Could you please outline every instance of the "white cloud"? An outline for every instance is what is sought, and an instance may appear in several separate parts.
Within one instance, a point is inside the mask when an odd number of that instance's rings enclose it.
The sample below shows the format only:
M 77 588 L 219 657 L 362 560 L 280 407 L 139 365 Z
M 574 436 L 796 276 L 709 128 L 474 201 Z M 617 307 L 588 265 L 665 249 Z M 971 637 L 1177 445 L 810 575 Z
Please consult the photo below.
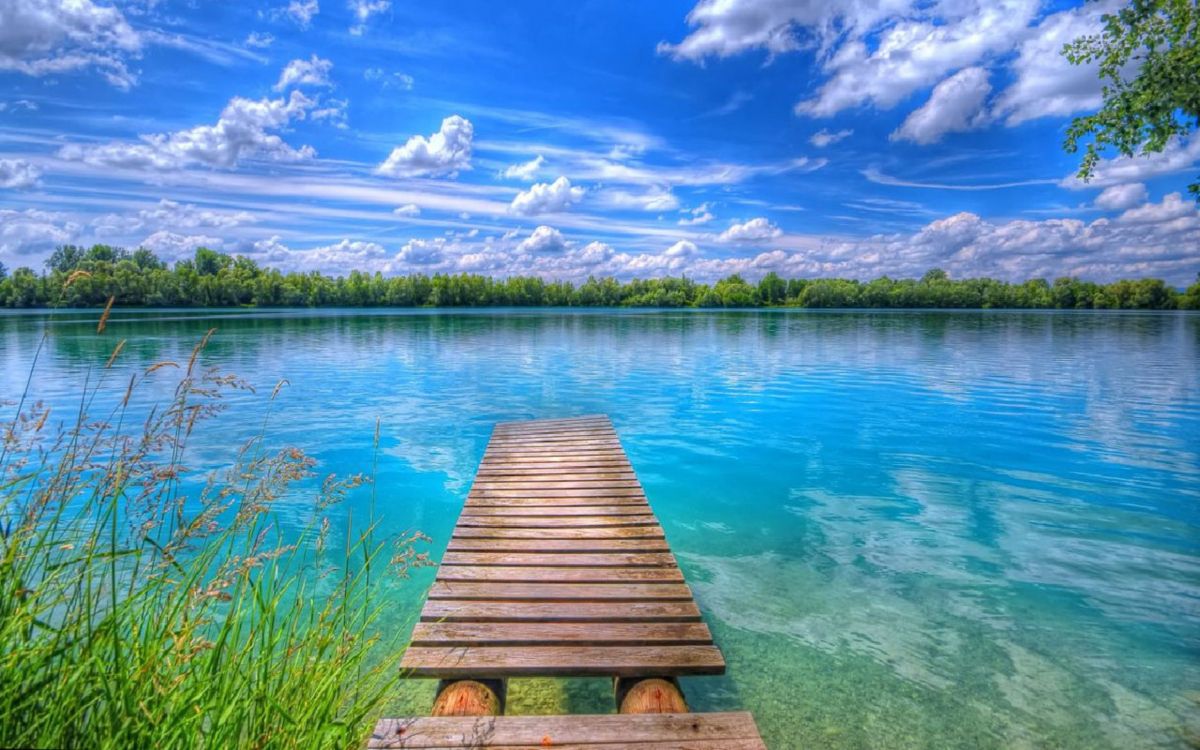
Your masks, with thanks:
M 290 0 L 285 12 L 294 21 L 302 28 L 307 28 L 310 24 L 312 20 L 319 12 L 318 0 Z
M 614 253 L 613 248 L 605 243 L 597 241 L 593 241 L 576 251 L 572 251 L 575 260 L 583 264 L 597 264 L 606 261 L 612 257 Z
M 406 243 L 396 257 L 399 262 L 410 265 L 425 266 L 440 263 L 444 258 L 444 250 L 446 243 L 445 238 L 436 238 L 431 240 L 413 239 Z
M 393 209 L 394 215 L 409 217 L 418 217 L 421 213 L 420 209 L 416 204 L 410 203 Z
M 1096 207 L 1108 210 L 1122 210 L 1145 203 L 1148 197 L 1146 188 L 1143 183 L 1128 183 L 1130 184 L 1114 185 L 1106 189 L 1093 201 Z
M 41 174 L 40 169 L 27 161 L 19 159 L 0 159 L 0 188 L 15 189 L 26 189 L 37 185 Z
M 759 217 L 740 224 L 734 223 L 716 238 L 721 242 L 755 242 L 777 238 L 783 233 L 780 229 L 765 218 Z
M 275 38 L 271 33 L 257 32 L 253 32 L 247 36 L 244 42 L 246 46 L 259 49 L 269 48 L 275 42 Z
M 397 177 L 456 175 L 459 170 L 470 170 L 470 159 L 474 132 L 472 123 L 461 116 L 454 115 L 443 120 L 439 131 L 427 138 L 417 135 L 412 136 L 404 146 L 396 147 L 376 171 L 380 174 Z
M 349 103 L 347 99 L 335 99 L 331 98 L 325 101 L 325 106 L 311 110 L 308 117 L 315 122 L 326 122 L 343 131 L 348 128 L 347 108 Z
M 965 132 L 976 128 L 985 123 L 987 118 L 984 103 L 991 90 L 987 71 L 978 67 L 968 67 L 936 85 L 927 102 L 908 116 L 899 128 L 889 136 L 890 140 L 905 140 L 924 145 L 937 142 L 947 133 Z
M 913 9 L 913 19 L 898 19 L 881 33 L 873 51 L 860 38 L 847 41 L 823 63 L 823 68 L 831 76 L 820 88 L 815 98 L 796 104 L 796 114 L 825 118 L 853 106 L 869 103 L 883 109 L 890 108 L 914 92 L 941 80 L 951 71 L 974 65 L 989 55 L 1006 52 L 1025 32 L 1040 6 L 1039 0 L 1000 0 L 969 5 L 943 4 L 936 7 L 944 16 L 932 19 L 920 9 Z
M 773 56 L 811 46 L 812 42 L 804 39 L 802 34 L 812 34 L 824 46 L 838 34 L 857 36 L 874 28 L 884 19 L 909 9 L 909 0 L 882 0 L 873 3 L 839 2 L 828 0 L 701 0 L 688 14 L 687 23 L 696 29 L 678 44 L 660 43 L 657 50 L 678 60 L 701 61 L 707 57 L 728 57 L 752 49 L 764 49 Z
M 369 67 L 364 70 L 364 79 L 370 81 L 381 81 L 384 88 L 392 86 L 396 86 L 404 90 L 412 90 L 414 83 L 414 78 L 410 75 L 398 72 L 388 73 L 383 68 L 377 67 Z
M 681 226 L 694 226 L 707 224 L 715 218 L 710 209 L 710 204 L 706 202 L 690 210 L 684 209 L 682 213 L 689 214 L 676 223 Z
M 69 160 L 82 161 L 95 165 L 141 170 L 174 170 L 194 165 L 230 168 L 246 157 L 283 161 L 292 161 L 310 158 L 316 153 L 309 145 L 294 149 L 271 131 L 280 130 L 294 119 L 303 119 L 316 102 L 293 90 L 289 98 L 253 100 L 236 97 L 229 102 L 214 125 L 203 125 L 172 133 L 141 136 L 140 142 L 117 142 L 98 146 L 68 145 L 59 150 L 59 157 Z
M 632 192 L 621 189 L 605 189 L 597 193 L 597 202 L 605 207 L 628 210 L 632 209 L 650 212 L 670 211 L 679 208 L 680 202 L 668 186 L 652 185 L 642 192 Z
M 352 35 L 361 35 L 365 31 L 367 23 L 372 16 L 387 11 L 391 6 L 390 0 L 349 0 L 348 6 L 357 22 L 348 29 Z
M 679 240 L 662 253 L 669 258 L 688 258 L 693 257 L 699 254 L 699 249 L 693 242 L 686 240 Z
M 118 8 L 97 5 L 90 0 L 5 0 L 0 7 L 0 71 L 7 70 L 37 77 L 94 68 L 111 84 L 122 89 L 129 89 L 137 80 L 127 67 L 127 58 L 140 52 L 142 41 Z
M 560 176 L 552 183 L 536 183 L 527 190 L 519 193 L 511 202 L 510 212 L 526 215 L 535 215 L 545 213 L 554 213 L 567 210 L 572 204 L 577 203 L 583 198 L 585 191 L 583 187 L 573 187 L 568 177 Z
M 93 221 L 93 228 L 98 236 L 108 239 L 139 233 L 163 230 L 214 228 L 226 229 L 255 222 L 255 216 L 246 211 L 226 211 L 204 208 L 191 204 L 162 199 L 152 207 L 140 210 L 133 214 L 106 214 Z
M 301 270 L 316 270 L 333 274 L 344 274 L 352 269 L 367 270 L 378 269 L 381 262 L 385 262 L 389 257 L 388 251 L 377 243 L 344 239 L 337 243 L 305 250 L 292 250 L 291 258 Z
M 159 230 L 148 236 L 140 242 L 139 246 L 149 249 L 167 261 L 172 261 L 192 257 L 198 247 L 205 247 L 216 250 L 224 249 L 224 241 L 218 237 L 201 234 L 183 234 L 167 230 Z
M 566 249 L 568 244 L 559 230 L 543 225 L 536 228 L 529 237 L 520 242 L 517 248 L 520 252 L 538 254 L 559 253 Z
M 1138 207 L 1127 210 L 1119 217 L 1118 221 L 1128 224 L 1158 224 L 1171 222 L 1177 219 L 1189 218 L 1194 222 L 1200 218 L 1200 210 L 1193 199 L 1185 200 L 1180 193 L 1176 192 L 1165 195 L 1162 201 L 1157 204 L 1148 202 Z
M 810 137 L 810 143 L 818 148 L 823 148 L 837 143 L 853 134 L 853 130 L 847 129 L 831 132 L 826 129 L 822 129 Z
M 1089 2 L 1078 8 L 1049 15 L 1037 25 L 1017 48 L 1017 56 L 1010 66 L 1015 79 L 998 97 L 994 108 L 995 116 L 1004 118 L 1007 125 L 1014 126 L 1031 119 L 1050 116 L 1064 116 L 1098 108 L 1101 102 L 1101 83 L 1097 64 L 1073 65 L 1060 52 L 1064 45 L 1079 37 L 1099 32 L 1102 28 L 1101 15 L 1112 10 L 1114 6 L 1112 0 Z
M 1173 136 L 1161 152 L 1131 156 L 1121 156 L 1101 159 L 1095 167 L 1092 181 L 1085 183 L 1081 182 L 1073 174 L 1060 181 L 1060 186 L 1072 189 L 1096 188 L 1145 181 L 1155 177 L 1191 169 L 1200 159 L 1200 134 L 1194 134 L 1187 140 Z
M 509 165 L 501 174 L 502 177 L 510 179 L 516 179 L 524 181 L 533 181 L 536 177 L 538 172 L 546 161 L 542 155 L 537 155 L 534 159 L 524 163 Z
M 0 256 L 22 256 L 43 253 L 48 254 L 55 246 L 72 242 L 79 232 L 79 226 L 62 213 L 48 212 L 36 209 L 28 209 L 21 211 L 0 209 Z
M 295 59 L 289 62 L 282 71 L 279 79 L 273 88 L 277 91 L 282 91 L 286 88 L 304 86 L 327 87 L 332 85 L 328 77 L 332 67 L 331 61 L 320 58 L 314 53 L 309 60 Z

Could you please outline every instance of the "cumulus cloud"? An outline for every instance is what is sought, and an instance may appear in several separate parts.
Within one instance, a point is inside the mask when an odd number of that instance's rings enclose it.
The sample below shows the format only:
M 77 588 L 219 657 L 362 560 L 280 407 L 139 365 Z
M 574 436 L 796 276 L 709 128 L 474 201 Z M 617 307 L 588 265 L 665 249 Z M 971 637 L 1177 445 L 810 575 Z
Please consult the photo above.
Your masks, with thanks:
M 0 159 L 0 188 L 13 189 L 26 189 L 37 185 L 41 175 L 40 169 L 27 161 L 19 159 Z
M 259 49 L 269 48 L 275 42 L 275 38 L 271 33 L 257 32 L 251 32 L 243 43 L 248 47 Z
M 822 129 L 811 136 L 809 140 L 811 144 L 818 148 L 823 148 L 837 143 L 853 134 L 853 130 L 849 129 L 845 129 L 834 132 L 829 131 L 826 129 Z
M 1147 191 L 1145 185 L 1141 183 L 1129 183 L 1131 184 L 1115 185 L 1105 189 L 1094 201 L 1096 207 L 1108 210 L 1124 210 L 1141 204 L 1147 201 Z
M 172 261 L 192 257 L 197 248 L 204 247 L 215 250 L 224 250 L 224 241 L 219 237 L 202 234 L 184 234 L 164 229 L 155 232 L 148 236 L 140 242 L 139 246 L 149 249 L 167 261 Z
M 273 88 L 277 91 L 282 91 L 288 88 L 303 86 L 328 87 L 332 85 L 328 77 L 332 67 L 332 62 L 313 54 L 309 60 L 297 59 L 290 61 L 283 70 L 278 81 Z
M 511 165 L 501 172 L 502 178 L 515 179 L 526 181 L 533 181 L 536 177 L 538 172 L 546 161 L 542 155 L 537 155 L 534 159 L 527 162 Z
M 72 242 L 78 234 L 79 226 L 68 218 L 65 214 L 32 209 L 20 211 L 5 209 L 0 209 L 0 256 L 24 256 L 43 253 L 48 254 L 55 246 Z
M 1010 67 L 1015 79 L 998 97 L 994 107 L 995 116 L 1004 118 L 1005 125 L 1014 126 L 1026 121 L 1046 116 L 1064 116 L 1098 108 L 1101 102 L 1101 83 L 1097 63 L 1073 66 L 1060 52 L 1064 45 L 1079 37 L 1099 32 L 1102 27 L 1101 15 L 1115 9 L 1112 0 L 1089 2 L 1078 8 L 1052 14 L 1043 19 L 1017 47 L 1017 55 Z
M 127 59 L 141 51 L 142 41 L 118 8 L 97 5 L 90 0 L 6 0 L 0 8 L 0 69 L 37 77 L 94 68 L 111 84 L 122 89 L 129 89 L 137 80 L 127 67 Z
M 924 145 L 938 142 L 946 133 L 965 132 L 976 128 L 986 122 L 985 101 L 991 90 L 987 71 L 978 67 L 970 67 L 962 70 L 935 86 L 928 101 L 922 106 L 908 115 L 900 127 L 889 136 L 890 140 L 905 140 Z
M 520 252 L 538 254 L 558 253 L 564 251 L 568 244 L 564 237 L 559 230 L 541 224 L 534 230 L 529 237 L 520 242 L 517 248 Z
M 910 3 L 906 0 L 884 0 L 869 4 L 815 0 L 797 0 L 793 2 L 781 2 L 777 0 L 701 0 L 687 15 L 687 23 L 695 29 L 678 44 L 663 42 L 658 45 L 658 51 L 679 60 L 702 61 L 708 57 L 727 57 L 754 49 L 763 49 L 773 56 L 811 46 L 812 42 L 803 38 L 805 34 L 814 36 L 823 48 L 840 32 L 854 37 L 868 32 L 889 16 L 908 10 Z
M 377 243 L 344 239 L 337 243 L 305 250 L 293 250 L 291 256 L 296 266 L 302 270 L 314 270 L 335 274 L 343 274 L 350 269 L 369 269 L 378 268 L 380 263 L 389 260 L 389 252 Z
M 318 14 L 319 10 L 318 0 L 291 0 L 286 8 L 285 13 L 289 17 L 302 28 L 307 28 L 310 24 L 313 18 Z
M 415 204 L 409 203 L 392 210 L 395 215 L 409 217 L 416 217 L 420 215 L 421 211 L 419 207 Z
M 1061 187 L 1076 189 L 1096 188 L 1144 181 L 1160 176 L 1191 169 L 1200 158 L 1200 135 L 1194 135 L 1189 139 L 1183 139 L 1173 136 L 1161 152 L 1101 159 L 1097 164 L 1091 182 L 1083 183 L 1072 174 L 1059 183 Z
M 1177 192 L 1165 195 L 1159 204 L 1148 202 L 1138 207 L 1127 210 L 1119 217 L 1118 221 L 1128 224 L 1159 224 L 1170 223 L 1177 219 L 1190 219 L 1193 225 L 1200 216 L 1200 210 L 1192 199 L 1185 200 L 1181 194 Z
M 236 97 L 229 102 L 214 125 L 204 125 L 173 133 L 142 136 L 140 142 L 118 142 L 96 146 L 70 144 L 59 150 L 62 159 L 81 161 L 98 166 L 165 171 L 196 165 L 229 169 L 248 157 L 280 161 L 293 161 L 310 158 L 316 153 L 309 145 L 294 149 L 271 131 L 279 130 L 295 119 L 303 119 L 316 102 L 293 90 L 289 98 L 252 100 Z
M 364 33 L 367 23 L 371 16 L 388 11 L 391 6 L 390 0 L 349 0 L 348 6 L 356 21 L 348 30 L 353 35 L 360 35 Z
M 765 218 L 759 217 L 739 224 L 734 223 L 716 238 L 721 242 L 760 242 L 778 237 L 783 233 L 780 229 Z
M 827 77 L 814 96 L 795 105 L 798 116 L 828 117 L 849 108 L 867 104 L 883 109 L 891 108 L 915 92 L 944 79 L 951 73 L 1006 54 L 1030 34 L 1030 24 L 1039 16 L 1040 0 L 999 0 L 995 2 L 925 3 L 914 0 L 877 0 L 868 4 L 855 0 L 794 0 L 700 0 L 686 18 L 693 31 L 678 44 L 661 43 L 658 50 L 679 60 L 702 62 L 709 57 L 725 57 L 756 49 L 766 50 L 771 57 L 803 49 L 816 49 L 816 60 Z
M 444 249 L 447 241 L 441 237 L 430 240 L 420 239 L 413 239 L 408 241 L 397 255 L 396 260 L 407 265 L 426 266 L 440 263 L 444 258 Z
M 552 183 L 536 183 L 527 190 L 519 193 L 513 200 L 510 206 L 510 212 L 526 215 L 533 215 L 565 211 L 573 204 L 581 201 L 586 191 L 581 187 L 573 187 L 568 178 L 561 176 Z
M 93 221 L 93 228 L 98 236 L 109 237 L 166 230 L 213 228 L 226 229 L 255 222 L 255 216 L 248 212 L 212 209 L 162 198 L 156 205 L 130 214 L 106 214 Z
M 388 157 L 376 170 L 379 174 L 397 177 L 456 175 L 459 170 L 469 170 L 474 130 L 470 121 L 458 115 L 454 115 L 443 120 L 439 131 L 428 138 L 415 134 L 402 146 L 395 148 Z
M 710 204 L 706 202 L 690 210 L 685 209 L 680 212 L 687 215 L 676 223 L 681 226 L 694 226 L 707 224 L 715 218 L 710 209 Z

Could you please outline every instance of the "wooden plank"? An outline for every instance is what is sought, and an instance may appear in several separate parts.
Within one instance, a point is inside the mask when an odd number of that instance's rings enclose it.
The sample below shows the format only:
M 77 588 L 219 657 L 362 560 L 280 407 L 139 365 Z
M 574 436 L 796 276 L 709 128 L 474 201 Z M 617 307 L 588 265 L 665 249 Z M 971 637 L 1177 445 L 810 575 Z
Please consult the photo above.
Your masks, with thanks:
M 505 748 L 524 750 L 544 750 L 547 746 L 563 750 L 619 750 L 648 750 L 725 748 L 729 750 L 766 750 L 749 712 L 717 713 L 469 717 L 425 717 L 410 719 L 380 719 L 366 745 L 372 750 L 392 750 L 452 748 Z
M 592 455 L 563 453 L 546 453 L 529 456 L 498 454 L 486 454 L 479 467 L 486 469 L 497 466 L 515 466 L 529 468 L 534 466 L 565 467 L 577 464 L 582 466 L 593 465 L 615 465 L 627 470 L 631 468 L 627 458 L 621 453 L 609 451 L 604 453 Z
M 649 674 L 668 676 L 719 674 L 723 671 L 724 663 L 719 650 L 713 645 L 595 646 L 570 645 L 566 646 L 470 647 L 444 647 L 410 646 L 402 657 L 401 668 L 411 670 L 414 674 L 454 678 L 483 678 L 537 676 L 639 676 Z
M 569 435 L 556 434 L 543 436 L 533 435 L 527 435 L 507 437 L 503 436 L 493 436 L 488 445 L 488 450 L 520 447 L 530 447 L 535 446 L 543 448 L 564 449 L 569 449 L 582 446 L 600 446 L 620 448 L 620 442 L 612 431 L 598 431 L 600 432 Z
M 481 498 L 493 498 L 564 497 L 576 498 L 587 497 L 646 497 L 646 493 L 642 492 L 642 487 L 601 487 L 567 488 L 563 490 L 555 487 L 545 488 L 523 487 L 512 490 L 508 488 L 502 488 L 495 490 L 485 487 L 472 487 L 468 497 Z
M 546 505 L 541 504 L 516 506 L 511 505 L 501 506 L 478 505 L 474 504 L 465 506 L 461 518 L 471 518 L 481 516 L 502 516 L 513 517 L 536 516 L 565 516 L 598 515 L 610 516 L 621 515 L 646 515 L 650 507 L 644 503 L 638 504 L 614 505 L 561 506 L 556 504 Z
M 641 621 L 678 622 L 699 620 L 699 610 L 693 601 L 671 602 L 625 602 L 619 603 L 597 602 L 557 602 L 428 600 L 421 614 L 421 621 L 494 622 L 525 621 L 550 622 L 632 622 Z
M 637 526 L 593 526 L 580 528 L 528 527 L 516 527 L 460 526 L 453 532 L 452 539 L 523 539 L 548 541 L 570 539 L 663 539 L 665 533 L 655 522 Z M 523 517 L 523 519 L 533 522 L 558 519 L 544 519 L 533 517 Z M 511 521 L 517 519 L 504 519 Z
M 636 479 L 636 475 L 628 467 L 621 469 L 598 467 L 571 468 L 555 467 L 540 469 L 530 469 L 523 467 L 489 469 L 481 468 L 476 475 L 476 479 L 503 479 L 507 481 L 521 481 L 525 480 L 540 481 L 563 479 Z
M 643 515 L 626 515 L 608 516 L 604 515 L 572 516 L 469 516 L 461 517 L 457 528 L 472 527 L 505 528 L 575 528 L 621 526 L 635 526 L 658 525 L 656 517 L 651 514 Z
M 703 645 L 712 643 L 712 634 L 703 622 L 671 623 L 646 622 L 632 623 L 611 623 L 600 629 L 589 623 L 473 623 L 419 622 L 414 627 L 410 643 L 419 646 L 470 646 L 476 644 L 497 646 L 546 645 L 565 645 L 575 643 L 599 646 L 668 644 L 673 645 Z
M 558 498 L 538 498 L 494 498 L 468 499 L 465 508 L 471 508 L 496 506 L 553 507 L 610 505 L 631 505 L 643 507 L 648 507 L 646 499 L 642 497 L 572 498 L 568 497 Z
M 567 601 L 585 600 L 592 601 L 635 601 L 639 600 L 686 601 L 692 598 L 691 589 L 684 583 L 603 583 L 581 584 L 557 583 L 504 583 L 435 581 L 428 594 L 429 599 L 490 600 Z
M 483 566 L 492 565 L 510 567 L 514 566 L 561 567 L 639 567 L 676 566 L 673 555 L 665 553 L 566 554 L 448 552 L 443 555 L 442 565 L 464 565 Z
M 563 567 L 543 566 L 539 567 L 519 566 L 468 566 L 444 565 L 437 571 L 436 580 L 456 581 L 535 582 L 583 582 L 684 581 L 682 573 L 677 567 L 585 567 L 581 566 Z
M 457 552 L 527 552 L 572 553 L 639 552 L 668 552 L 670 548 L 664 539 L 643 538 L 621 539 L 507 539 L 463 538 L 455 537 L 449 542 L 447 550 Z
M 558 480 L 551 478 L 518 478 L 486 479 L 477 479 L 471 487 L 475 490 L 505 491 L 512 490 L 561 490 L 565 489 L 578 490 L 642 489 L 640 483 L 633 479 L 577 478 Z

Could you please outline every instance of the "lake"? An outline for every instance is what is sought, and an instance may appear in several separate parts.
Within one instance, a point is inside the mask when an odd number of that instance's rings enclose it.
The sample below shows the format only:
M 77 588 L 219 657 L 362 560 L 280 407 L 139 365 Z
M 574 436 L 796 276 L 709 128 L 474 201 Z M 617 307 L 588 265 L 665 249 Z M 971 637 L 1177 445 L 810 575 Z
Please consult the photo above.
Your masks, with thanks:
M 117 403 L 130 374 L 162 360 L 184 360 L 208 327 L 218 327 L 205 360 L 248 379 L 260 393 L 235 396 L 219 430 L 201 433 L 192 464 L 216 469 L 236 443 L 260 431 L 272 387 L 287 379 L 270 413 L 270 441 L 304 448 L 336 472 L 370 471 L 375 420 L 382 420 L 376 503 L 391 529 L 419 528 L 430 535 L 435 558 L 444 547 L 495 421 L 605 413 L 611 416 L 730 668 L 726 677 L 683 680 L 694 710 L 750 709 L 771 748 L 951 747 L 1184 748 L 1200 734 L 1200 317 L 1184 313 L 448 310 L 392 311 L 192 311 L 115 311 L 103 336 L 94 332 L 98 312 L 0 313 L 0 402 L 19 399 L 44 332 L 30 395 L 53 405 L 55 417 L 73 414 L 84 379 L 108 378 L 93 413 Z M 610 686 L 603 680 L 522 680 L 512 684 L 510 712 L 611 711 Z M 424 570 L 395 595 L 394 627 L 412 623 L 431 575 Z M 398 695 L 396 709 L 427 713 L 434 684 L 422 680 Z M 129 340 L 114 370 L 101 370 L 115 343 Z M 168 392 L 166 379 L 138 398 L 137 409 Z M 340 513 L 362 515 L 362 491 Z

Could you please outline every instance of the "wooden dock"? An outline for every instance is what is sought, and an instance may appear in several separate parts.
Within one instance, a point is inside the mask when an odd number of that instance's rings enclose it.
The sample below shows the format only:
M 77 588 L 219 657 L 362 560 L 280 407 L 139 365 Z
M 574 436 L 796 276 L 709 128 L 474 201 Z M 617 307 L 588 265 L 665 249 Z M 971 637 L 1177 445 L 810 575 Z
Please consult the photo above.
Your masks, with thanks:
M 603 676 L 629 679 L 616 685 L 619 699 L 637 678 L 650 678 L 676 692 L 679 700 L 656 703 L 672 713 L 562 717 L 437 717 L 379 722 L 371 747 L 459 747 L 556 746 L 560 742 L 584 748 L 620 741 L 653 748 L 670 747 L 762 747 L 750 714 L 689 714 L 673 681 L 676 676 L 722 674 L 726 667 L 607 416 L 592 416 L 569 419 L 500 423 L 495 428 L 401 665 L 414 676 L 483 681 L 528 676 Z M 457 740 L 486 729 L 487 742 L 453 745 Z M 418 735 L 451 744 L 411 744 Z M 528 742 L 540 725 L 555 728 Z M 492 703 L 503 709 L 503 689 Z

